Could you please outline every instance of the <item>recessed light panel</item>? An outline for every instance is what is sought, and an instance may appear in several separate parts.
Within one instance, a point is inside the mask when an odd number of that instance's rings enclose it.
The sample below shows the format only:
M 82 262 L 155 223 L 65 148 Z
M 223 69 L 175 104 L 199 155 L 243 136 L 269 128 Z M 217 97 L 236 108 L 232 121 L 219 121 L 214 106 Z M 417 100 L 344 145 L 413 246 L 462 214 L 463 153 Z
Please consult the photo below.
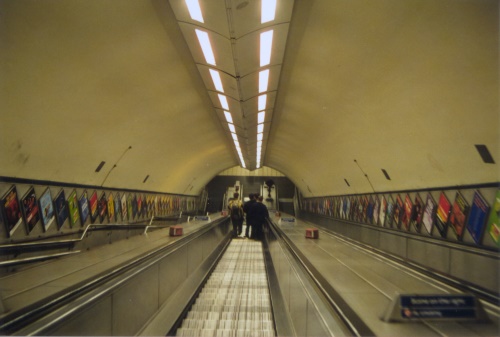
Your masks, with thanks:
M 215 59 L 211 45 L 209 37 L 207 32 L 196 29 L 195 29 L 197 37 L 199 41 L 201 48 L 207 63 L 215 66 L 216 64 Z

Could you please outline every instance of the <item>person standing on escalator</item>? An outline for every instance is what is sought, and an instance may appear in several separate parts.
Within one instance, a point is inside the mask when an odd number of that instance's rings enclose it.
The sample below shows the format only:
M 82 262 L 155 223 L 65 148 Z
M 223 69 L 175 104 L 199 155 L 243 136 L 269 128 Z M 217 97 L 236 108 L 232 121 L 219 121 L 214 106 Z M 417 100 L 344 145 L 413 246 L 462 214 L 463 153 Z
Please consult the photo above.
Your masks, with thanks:
M 250 238 L 250 228 L 253 224 L 253 220 L 252 215 L 250 211 L 252 207 L 256 202 L 256 197 L 259 196 L 253 193 L 249 193 L 249 198 L 250 200 L 246 202 L 243 206 L 243 210 L 246 215 L 246 225 L 245 236 L 246 238 Z
M 252 226 L 252 239 L 257 240 L 263 240 L 263 228 L 266 222 L 269 217 L 269 213 L 267 207 L 263 202 L 263 196 L 258 196 L 257 202 L 252 205 L 250 212 L 252 215 L 253 222 Z
M 228 205 L 230 217 L 232 223 L 233 229 L 233 237 L 238 237 L 241 235 L 244 218 L 243 206 L 238 193 L 234 193 L 232 199 L 230 200 Z

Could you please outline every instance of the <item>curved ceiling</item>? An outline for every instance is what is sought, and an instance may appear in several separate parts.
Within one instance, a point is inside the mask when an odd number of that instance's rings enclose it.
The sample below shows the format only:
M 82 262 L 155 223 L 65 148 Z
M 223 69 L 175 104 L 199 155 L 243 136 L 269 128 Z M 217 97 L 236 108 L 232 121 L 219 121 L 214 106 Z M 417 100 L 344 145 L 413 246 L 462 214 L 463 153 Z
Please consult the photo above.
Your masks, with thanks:
M 499 5 L 497 0 L 407 0 L 295 0 L 280 70 L 273 82 L 273 107 L 264 136 L 262 164 L 277 169 L 293 180 L 306 196 L 342 194 L 479 183 L 499 181 L 499 164 L 484 163 L 474 145 L 485 145 L 497 163 L 500 159 L 499 114 Z M 241 163 L 221 111 L 212 98 L 216 91 L 207 89 L 207 65 L 197 59 L 183 33 L 185 22 L 179 23 L 170 0 L 28 0 L 20 1 L 0 0 L 0 176 L 26 178 L 196 195 L 218 172 Z M 251 121 L 240 139 L 246 155 L 255 150 L 255 121 Z M 254 76 L 239 84 L 251 93 L 238 98 L 244 109 L 253 109 L 251 104 Z M 217 1 L 239 17 L 246 1 Z M 229 19 L 214 13 L 213 21 L 222 24 Z M 232 59 L 235 55 L 223 54 L 219 57 Z M 104 165 L 98 173 L 95 169 L 103 160 Z M 208 27 L 216 32 L 221 27 Z

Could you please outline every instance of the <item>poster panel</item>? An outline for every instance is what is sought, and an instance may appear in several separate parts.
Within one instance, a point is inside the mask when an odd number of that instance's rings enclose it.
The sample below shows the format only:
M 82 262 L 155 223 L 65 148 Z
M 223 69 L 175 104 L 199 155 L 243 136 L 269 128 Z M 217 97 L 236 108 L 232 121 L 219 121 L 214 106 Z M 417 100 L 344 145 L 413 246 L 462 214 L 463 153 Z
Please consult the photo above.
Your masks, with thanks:
M 346 198 L 346 208 L 345 219 L 350 219 L 351 207 L 351 198 Z
M 387 206 L 386 213 L 385 226 L 391 228 L 392 228 L 393 217 L 395 205 L 394 201 L 392 197 L 393 196 L 389 196 L 387 200 Z
M 68 206 L 69 212 L 70 226 L 73 227 L 74 225 L 78 223 L 79 219 L 79 208 L 78 210 L 79 205 L 76 190 L 73 190 L 68 197 Z
M 373 212 L 373 224 L 378 226 L 379 220 L 380 200 L 378 196 L 375 197 Z
M 108 216 L 108 220 L 109 222 L 113 222 L 115 219 L 114 199 L 114 198 L 112 193 L 110 193 L 108 197 L 107 204 Z
M 393 212 L 393 227 L 400 229 L 401 225 L 402 215 L 404 210 L 404 206 L 403 201 L 400 195 L 398 194 L 396 198 L 396 201 L 394 205 Z
M 137 199 L 137 214 L 138 218 L 142 217 L 143 213 L 143 198 L 141 194 L 140 193 Z
M 53 205 L 51 194 L 49 188 L 46 188 L 46 189 L 42 194 L 39 199 L 39 203 L 44 231 L 47 231 L 48 229 L 55 220 L 55 211 Z
M 94 190 L 89 200 L 90 212 L 91 219 L 91 223 L 95 223 L 96 220 L 98 216 L 98 197 L 97 192 L 98 191 Z
M 22 198 L 21 201 L 23 213 L 25 221 L 26 229 L 28 235 L 40 220 L 39 208 L 35 192 L 34 187 L 31 186 Z
M 127 198 L 125 192 L 121 198 L 121 205 L 122 219 L 123 221 L 127 221 L 128 219 L 128 211 Z
M 456 195 L 451 211 L 449 222 L 455 233 L 458 240 L 462 239 L 469 207 L 469 205 L 461 193 L 457 191 Z
M 371 224 L 373 223 L 374 207 L 374 201 L 372 197 L 370 195 L 370 197 L 367 204 L 366 218 L 368 223 Z
M 79 202 L 79 208 L 80 212 L 81 224 L 83 226 L 87 220 L 89 216 L 90 212 L 88 196 L 87 191 L 85 190 L 80 197 Z
M 106 197 L 105 192 L 102 192 L 101 196 L 99 198 L 98 206 L 99 220 L 101 224 L 103 223 L 105 218 L 106 218 L 108 213 L 107 206 L 107 201 Z
M 2 203 L 2 211 L 3 221 L 5 225 L 8 237 L 11 237 L 15 231 L 23 221 L 22 216 L 22 211 L 19 203 L 17 191 L 15 184 L 4 194 L 1 201 Z
M 138 203 L 136 195 L 134 195 L 132 201 L 132 219 L 135 219 L 137 217 L 138 211 Z
M 425 228 L 429 234 L 432 234 L 432 230 L 434 226 L 435 222 L 436 203 L 435 202 L 430 193 L 427 194 L 426 202 L 423 214 L 422 222 Z
M 59 230 L 64 224 L 64 223 L 69 216 L 69 213 L 64 191 L 65 190 L 61 189 L 54 199 L 54 204 L 56 215 L 57 224 Z
M 496 194 L 495 200 L 489 214 L 487 226 L 487 231 L 490 236 L 493 240 L 497 246 L 500 246 L 500 196 L 500 190 L 498 190 Z
M 482 239 L 483 234 L 485 227 L 486 218 L 488 213 L 490 209 L 488 204 L 481 194 L 478 190 L 476 190 L 473 197 L 472 204 L 470 208 L 469 215 L 466 225 L 466 227 L 473 239 L 476 244 L 480 244 Z
M 413 204 L 411 199 L 409 195 L 407 194 L 406 194 L 404 202 L 403 210 L 401 220 L 402 227 L 407 231 L 411 230 L 410 229 L 410 222 L 413 208 Z
M 435 224 L 441 237 L 445 238 L 446 236 L 447 229 L 450 211 L 451 211 L 451 204 L 446 196 L 444 192 L 441 192 L 438 203 L 437 213 L 436 214 L 436 220 Z
M 385 222 L 387 211 L 387 207 L 388 207 L 386 198 L 383 195 L 380 200 L 381 206 L 380 204 L 379 221 L 379 225 L 383 227 L 385 226 Z
M 119 221 L 120 216 L 122 221 L 123 221 L 123 218 L 121 214 L 121 200 L 120 195 L 121 194 L 117 193 L 116 197 L 114 200 L 114 207 L 115 217 L 116 221 Z
M 420 234 L 423 215 L 424 207 L 423 201 L 418 193 L 415 197 L 414 203 L 412 208 L 410 220 L 410 225 L 414 227 L 417 232 Z

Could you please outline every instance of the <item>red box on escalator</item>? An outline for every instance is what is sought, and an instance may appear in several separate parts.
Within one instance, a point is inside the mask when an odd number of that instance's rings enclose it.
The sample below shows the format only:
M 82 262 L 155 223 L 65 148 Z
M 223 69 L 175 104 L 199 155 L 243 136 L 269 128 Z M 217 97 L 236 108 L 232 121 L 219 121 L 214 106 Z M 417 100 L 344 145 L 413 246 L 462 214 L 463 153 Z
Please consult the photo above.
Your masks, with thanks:
M 319 236 L 318 229 L 314 228 L 306 228 L 306 233 L 305 237 L 308 238 L 314 239 L 318 239 Z
M 179 225 L 175 225 L 170 227 L 170 236 L 182 236 L 183 234 L 183 227 Z

